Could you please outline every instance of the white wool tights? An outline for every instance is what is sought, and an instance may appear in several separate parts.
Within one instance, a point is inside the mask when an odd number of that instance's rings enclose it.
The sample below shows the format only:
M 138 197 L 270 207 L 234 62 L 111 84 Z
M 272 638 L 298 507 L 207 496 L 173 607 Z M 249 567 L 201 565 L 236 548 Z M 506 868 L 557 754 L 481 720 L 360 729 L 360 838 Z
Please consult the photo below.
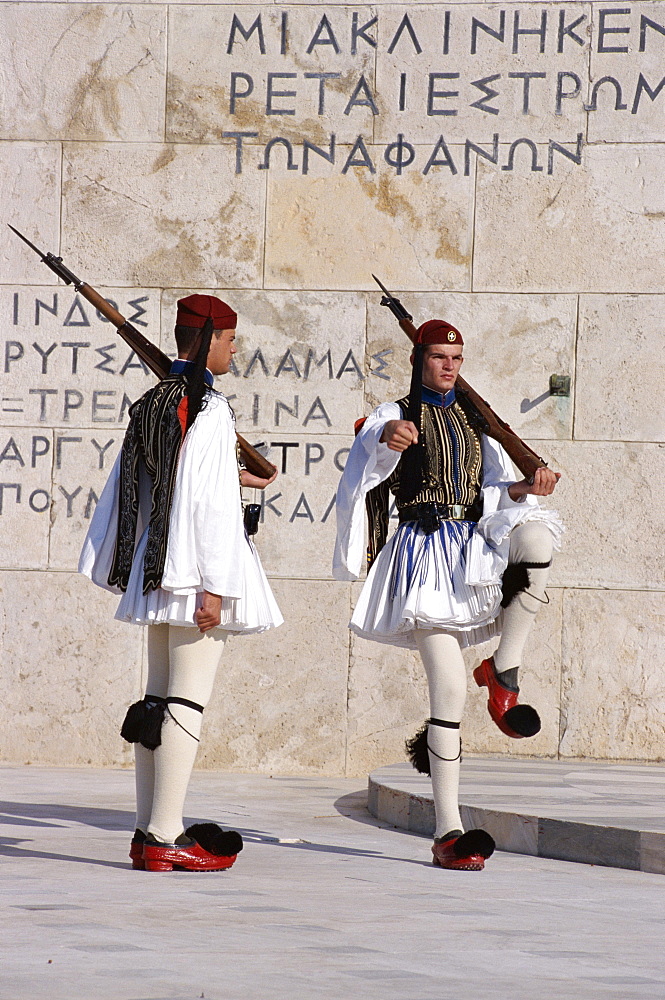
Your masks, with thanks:
M 137 829 L 165 843 L 173 843 L 183 831 L 183 811 L 185 798 L 197 751 L 202 724 L 202 713 L 183 705 L 173 704 L 168 706 L 161 732 L 161 744 L 153 752 L 136 743 L 136 763 Z M 216 672 L 228 633 L 216 628 L 202 634 L 195 628 L 161 624 L 148 627 L 148 674 L 146 693 L 162 697 L 177 697 L 187 699 L 205 707 L 210 699 Z
M 547 601 L 545 589 L 550 572 L 548 568 L 528 568 L 530 584 L 527 590 L 515 596 L 508 607 L 504 609 L 500 643 L 494 655 L 495 668 L 498 673 L 520 666 L 524 647 L 538 610 Z M 544 563 L 551 561 L 553 548 L 552 533 L 542 521 L 528 521 L 513 529 L 510 536 L 510 546 L 509 563 L 528 562 Z
M 467 686 L 465 664 L 456 637 L 438 630 L 415 629 L 414 635 L 426 673 L 428 682 L 431 717 L 453 723 L 461 722 L 465 703 Z M 436 820 L 435 837 L 440 837 L 454 830 L 463 830 L 459 809 L 460 730 L 431 725 L 428 728 L 428 742 Z

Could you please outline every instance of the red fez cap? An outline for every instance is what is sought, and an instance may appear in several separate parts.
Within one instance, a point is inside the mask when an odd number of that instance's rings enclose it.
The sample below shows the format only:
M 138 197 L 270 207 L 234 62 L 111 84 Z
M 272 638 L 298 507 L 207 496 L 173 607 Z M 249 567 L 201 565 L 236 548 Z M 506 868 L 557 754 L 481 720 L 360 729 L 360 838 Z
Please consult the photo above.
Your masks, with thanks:
M 203 294 L 193 294 L 177 301 L 177 311 L 176 324 L 199 329 L 203 328 L 207 319 L 211 317 L 214 330 L 235 329 L 237 325 L 237 313 L 227 304 L 215 296 Z
M 415 343 L 424 345 L 447 344 L 454 344 L 463 345 L 464 341 L 459 331 L 450 324 L 443 320 L 437 319 L 432 319 L 422 324 L 417 330 L 417 338 Z

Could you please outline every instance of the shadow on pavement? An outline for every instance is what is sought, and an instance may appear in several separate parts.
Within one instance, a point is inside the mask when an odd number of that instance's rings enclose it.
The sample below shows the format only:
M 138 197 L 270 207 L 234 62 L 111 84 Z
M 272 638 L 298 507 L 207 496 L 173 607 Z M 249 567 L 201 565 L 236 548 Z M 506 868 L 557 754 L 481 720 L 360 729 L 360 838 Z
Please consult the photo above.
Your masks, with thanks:
M 62 803 L 32 803 L 0 801 L 0 824 L 5 824 L 48 827 L 57 827 L 64 823 L 77 823 L 108 830 L 133 830 L 134 813 L 122 810 L 75 806 Z M 48 822 L 52 820 L 60 822 Z
M 419 836 L 429 839 L 423 835 L 402 829 L 372 816 L 367 809 L 367 790 L 363 789 L 357 792 L 349 793 L 335 800 L 334 806 L 341 815 L 360 823 L 380 829 L 390 830 L 397 834 L 410 837 Z
M 10 843 L 8 839 L 0 839 L 0 856 L 18 859 L 23 859 L 27 858 L 36 859 L 40 858 L 49 861 L 65 861 L 121 869 L 131 869 L 131 862 L 122 863 L 78 856 L 40 851 L 30 848 L 22 848 L 15 845 L 23 842 L 16 840 Z
M 134 813 L 125 810 L 97 808 L 56 803 L 24 803 L 0 801 L 0 824 L 28 827 L 34 836 L 35 828 L 63 831 L 75 824 L 89 826 L 108 831 L 124 832 L 130 836 L 133 829 Z M 345 856 L 373 858 L 417 864 L 422 862 L 401 857 L 391 857 L 380 851 L 348 847 L 341 845 L 282 839 L 276 835 L 263 830 L 238 826 L 238 830 L 246 843 L 258 843 L 301 851 Z M 31 847 L 32 837 L 20 838 L 0 837 L 0 855 L 13 858 L 33 858 L 51 861 L 66 861 L 122 869 L 130 868 L 130 864 L 87 857 L 48 852 Z M 381 829 L 394 829 L 388 825 L 373 818 L 366 810 L 366 790 L 345 794 L 334 802 L 335 808 L 344 817 Z M 195 820 L 185 820 L 186 825 Z

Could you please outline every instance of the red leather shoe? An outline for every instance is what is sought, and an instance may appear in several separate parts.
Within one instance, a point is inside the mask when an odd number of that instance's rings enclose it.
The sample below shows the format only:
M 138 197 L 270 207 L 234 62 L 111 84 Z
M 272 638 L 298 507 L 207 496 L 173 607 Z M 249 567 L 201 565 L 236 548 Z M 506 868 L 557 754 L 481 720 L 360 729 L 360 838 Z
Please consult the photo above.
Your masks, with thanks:
M 188 845 L 163 844 L 147 841 L 143 846 L 142 858 L 147 871 L 171 871 L 175 868 L 190 871 L 215 871 L 229 869 L 236 860 L 237 854 L 230 856 L 221 856 L 211 854 L 200 846 L 195 840 Z
M 242 836 L 236 831 L 224 831 L 215 823 L 200 823 L 192 825 L 186 829 L 185 834 L 191 841 L 185 844 L 161 844 L 151 839 L 144 842 L 142 856 L 146 871 L 169 871 L 175 868 L 192 871 L 216 871 L 230 868 L 243 848 Z
M 452 870 L 477 871 L 483 870 L 485 861 L 494 851 L 495 843 L 492 837 L 483 830 L 471 830 L 464 834 L 451 836 L 441 841 L 435 841 L 432 847 L 433 865 Z
M 496 672 L 493 657 L 484 660 L 473 672 L 474 679 L 479 687 L 487 686 L 489 695 L 487 705 L 490 716 L 501 731 L 506 735 L 514 739 L 534 736 L 540 731 L 541 725 L 539 715 L 531 706 L 518 704 L 518 693 L 507 688 L 499 679 Z

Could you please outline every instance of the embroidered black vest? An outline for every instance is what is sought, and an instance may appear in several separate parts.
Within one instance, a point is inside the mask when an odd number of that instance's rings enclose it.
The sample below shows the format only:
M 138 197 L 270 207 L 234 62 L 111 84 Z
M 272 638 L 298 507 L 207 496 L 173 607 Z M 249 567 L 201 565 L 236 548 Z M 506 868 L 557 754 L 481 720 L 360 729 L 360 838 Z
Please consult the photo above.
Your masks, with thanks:
M 404 471 L 404 463 L 402 458 L 389 478 L 367 494 L 366 503 L 369 525 L 368 562 L 369 567 L 387 540 L 389 524 L 389 508 L 390 492 L 394 495 L 398 510 L 403 511 L 414 505 L 431 502 L 443 505 L 472 505 L 479 495 L 482 481 L 482 455 L 479 431 L 458 396 L 451 405 L 445 407 L 423 402 L 421 409 L 421 441 L 423 449 L 422 479 L 410 493 L 408 503 L 400 498 L 400 488 Z M 409 397 L 398 400 L 404 419 L 408 409 Z
M 143 463 L 151 482 L 151 507 L 147 543 L 144 559 L 143 594 L 160 586 L 164 567 L 167 546 L 169 520 L 183 430 L 178 415 L 178 407 L 187 390 L 187 379 L 180 374 L 167 376 L 132 405 L 129 412 L 130 418 L 121 453 L 118 523 L 117 537 L 112 567 L 108 579 L 109 584 L 126 592 L 134 555 L 139 504 L 139 466 Z

